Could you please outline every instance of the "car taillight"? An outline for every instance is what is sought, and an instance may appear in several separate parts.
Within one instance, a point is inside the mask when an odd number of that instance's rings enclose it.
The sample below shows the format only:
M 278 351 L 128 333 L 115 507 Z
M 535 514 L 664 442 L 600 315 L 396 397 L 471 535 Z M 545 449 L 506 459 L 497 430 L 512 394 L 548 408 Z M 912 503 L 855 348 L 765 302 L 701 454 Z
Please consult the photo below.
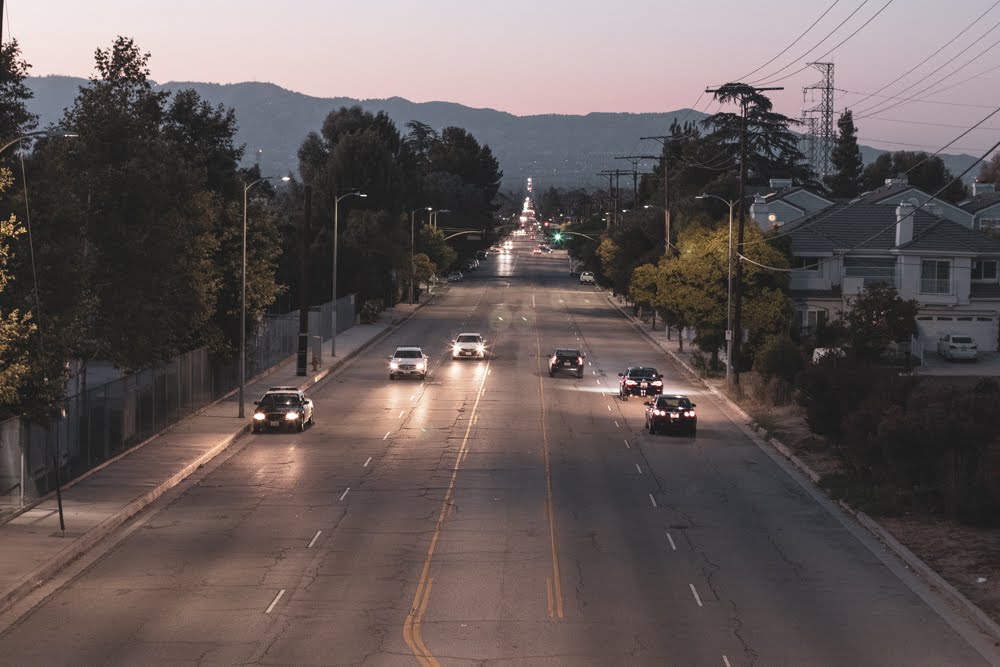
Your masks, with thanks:
M 626 386 L 627 385 L 636 385 L 637 383 L 635 380 L 627 379 L 625 381 Z
M 651 384 L 654 386 L 662 386 L 662 381 L 656 380 L 658 381 L 653 381 Z
M 578 356 L 577 361 L 578 361 L 578 365 L 581 365 L 581 367 L 583 363 L 583 359 L 582 356 Z
M 557 363 L 557 357 L 554 355 L 550 360 L 550 364 L 554 364 Z

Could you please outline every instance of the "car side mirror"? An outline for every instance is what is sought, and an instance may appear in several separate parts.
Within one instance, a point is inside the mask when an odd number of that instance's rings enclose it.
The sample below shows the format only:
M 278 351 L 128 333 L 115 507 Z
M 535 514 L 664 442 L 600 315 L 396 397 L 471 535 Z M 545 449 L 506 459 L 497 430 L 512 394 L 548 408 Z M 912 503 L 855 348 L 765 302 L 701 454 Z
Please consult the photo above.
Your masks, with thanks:
M 624 373 L 620 372 L 618 374 L 619 377 L 624 377 Z
M 253 405 L 257 406 L 258 405 L 260 404 L 260 401 L 253 401 Z
M 658 379 L 663 379 L 664 375 L 663 374 L 659 374 L 658 377 Z
M 691 403 L 691 408 L 695 408 L 696 406 L 696 404 L 695 403 Z
M 642 404 L 645 406 L 651 406 L 652 404 L 651 402 L 647 401 Z

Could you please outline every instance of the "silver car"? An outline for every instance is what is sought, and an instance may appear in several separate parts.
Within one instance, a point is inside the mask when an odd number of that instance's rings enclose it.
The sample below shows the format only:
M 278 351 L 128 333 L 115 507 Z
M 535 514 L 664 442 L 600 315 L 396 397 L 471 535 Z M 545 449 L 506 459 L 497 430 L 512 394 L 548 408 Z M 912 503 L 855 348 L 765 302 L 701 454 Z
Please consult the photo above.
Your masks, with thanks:
M 422 380 L 426 378 L 429 364 L 429 359 L 419 347 L 398 347 L 393 355 L 389 360 L 389 380 L 395 380 L 401 376 L 415 376 Z
M 974 340 L 971 336 L 963 334 L 946 334 L 937 340 L 937 349 L 938 355 L 948 360 L 956 360 L 961 359 L 975 361 L 977 358 L 977 346 Z

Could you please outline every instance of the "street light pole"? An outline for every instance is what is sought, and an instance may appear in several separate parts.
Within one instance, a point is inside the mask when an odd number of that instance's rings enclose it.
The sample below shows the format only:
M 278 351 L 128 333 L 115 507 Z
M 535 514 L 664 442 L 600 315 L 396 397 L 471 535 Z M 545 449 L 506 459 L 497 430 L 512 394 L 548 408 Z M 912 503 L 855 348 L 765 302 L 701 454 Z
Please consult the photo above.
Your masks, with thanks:
M 245 390 L 246 327 L 246 272 L 247 264 L 246 260 L 247 252 L 247 207 L 248 193 L 251 188 L 261 182 L 273 179 L 275 177 L 270 176 L 257 179 L 244 187 L 241 262 L 241 284 L 240 329 L 240 350 L 239 365 L 238 418 L 245 418 L 244 396 Z M 282 177 L 282 181 L 288 181 L 290 177 Z
M 335 198 L 334 217 L 333 223 L 332 266 L 332 319 L 331 342 L 331 357 L 336 357 L 337 314 L 337 282 L 338 250 L 338 233 L 339 201 L 347 197 L 356 196 L 364 198 L 368 195 L 357 191 L 352 191 Z
M 411 240 L 410 265 L 411 269 L 410 273 L 409 288 L 409 304 L 414 305 L 414 288 L 415 274 L 414 251 L 415 244 L 414 241 L 414 230 L 415 212 L 418 210 L 422 210 L 433 211 L 432 207 L 419 207 L 419 208 L 411 210 L 410 215 Z
M 68 131 L 52 130 L 43 130 L 26 133 L 14 139 L 9 141 L 0 147 L 0 153 L 4 152 L 10 147 L 26 139 L 46 137 L 78 137 L 79 135 Z

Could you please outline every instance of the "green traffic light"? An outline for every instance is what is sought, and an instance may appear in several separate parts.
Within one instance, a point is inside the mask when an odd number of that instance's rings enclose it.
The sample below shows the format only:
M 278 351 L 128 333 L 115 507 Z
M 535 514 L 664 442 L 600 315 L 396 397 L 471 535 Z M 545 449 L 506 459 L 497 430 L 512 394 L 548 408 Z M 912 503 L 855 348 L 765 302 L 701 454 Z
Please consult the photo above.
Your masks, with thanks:
M 562 239 L 562 234 L 558 232 L 556 232 L 553 237 L 555 241 L 561 241 Z

